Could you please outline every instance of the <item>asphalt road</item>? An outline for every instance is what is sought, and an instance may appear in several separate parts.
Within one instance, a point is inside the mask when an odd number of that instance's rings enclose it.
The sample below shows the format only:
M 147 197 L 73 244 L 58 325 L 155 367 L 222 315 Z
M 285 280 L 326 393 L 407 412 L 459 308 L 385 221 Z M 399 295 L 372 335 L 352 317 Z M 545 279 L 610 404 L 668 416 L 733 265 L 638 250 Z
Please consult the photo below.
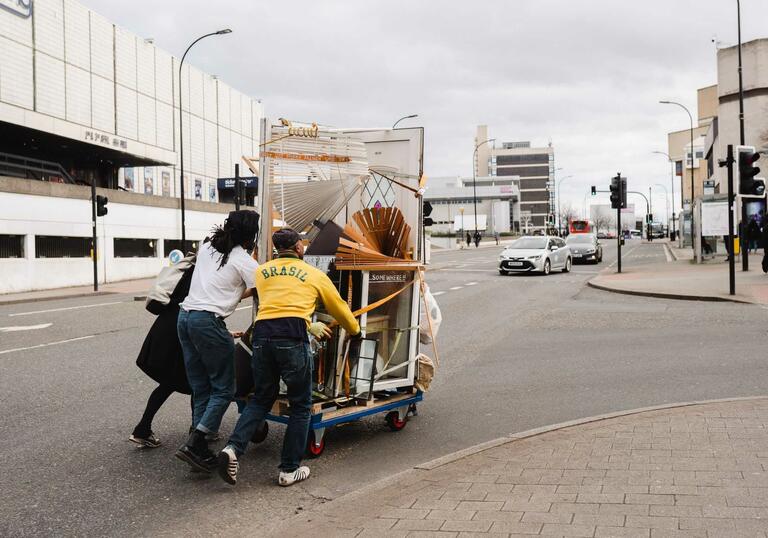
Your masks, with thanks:
M 418 413 L 402 432 L 390 433 L 379 416 L 328 431 L 326 454 L 310 462 L 313 478 L 290 489 L 275 485 L 282 427 L 274 426 L 265 444 L 253 446 L 242 460 L 240 482 L 233 488 L 214 478 L 192 474 L 172 455 L 189 426 L 189 401 L 175 394 L 157 416 L 154 428 L 165 444 L 156 450 L 139 450 L 126 441 L 154 385 L 133 364 L 152 317 L 128 295 L 42 302 L 0 307 L 0 328 L 52 325 L 35 329 L 0 332 L 0 492 L 0 536 L 201 536 L 205 535 L 258 536 L 269 534 L 297 512 L 424 461 L 516 431 L 612 411 L 671 402 L 768 394 L 767 361 L 763 358 L 768 312 L 758 306 L 659 300 L 611 294 L 587 288 L 584 282 L 615 260 L 615 242 L 606 241 L 603 265 L 576 265 L 570 274 L 500 276 L 496 269 L 497 247 L 434 253 L 428 279 L 444 313 L 439 340 L 442 366 Z M 664 247 L 634 240 L 625 247 L 624 266 L 665 261 Z M 227 321 L 231 329 L 247 325 L 248 305 Z M 233 405 L 221 429 L 230 432 L 237 417 Z

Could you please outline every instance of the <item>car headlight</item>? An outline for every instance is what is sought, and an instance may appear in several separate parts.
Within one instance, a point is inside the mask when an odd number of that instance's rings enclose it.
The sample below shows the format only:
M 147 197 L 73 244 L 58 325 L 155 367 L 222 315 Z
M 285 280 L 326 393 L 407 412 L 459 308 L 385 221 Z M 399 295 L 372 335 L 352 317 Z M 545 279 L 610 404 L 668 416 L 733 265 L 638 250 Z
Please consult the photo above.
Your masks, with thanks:
M 594 248 L 590 248 L 586 250 L 585 253 L 590 254 L 595 253 L 595 249 Z
M 537 260 L 544 256 L 545 255 L 535 255 L 533 256 L 529 256 L 525 259 L 530 260 Z

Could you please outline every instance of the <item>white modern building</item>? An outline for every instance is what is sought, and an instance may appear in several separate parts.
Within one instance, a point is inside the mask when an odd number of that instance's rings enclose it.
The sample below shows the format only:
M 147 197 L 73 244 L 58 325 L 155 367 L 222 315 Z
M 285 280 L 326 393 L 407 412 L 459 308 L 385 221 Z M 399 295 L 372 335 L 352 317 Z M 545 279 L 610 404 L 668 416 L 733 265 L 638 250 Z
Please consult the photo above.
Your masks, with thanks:
M 155 275 L 169 244 L 178 244 L 181 234 L 179 204 L 180 182 L 179 91 L 183 102 L 184 180 L 189 240 L 198 240 L 233 207 L 217 203 L 232 196 L 218 187 L 217 179 L 234 176 L 234 167 L 244 155 L 257 155 L 262 111 L 261 103 L 185 62 L 179 79 L 179 59 L 156 47 L 152 39 L 131 33 L 74 0 L 21 0 L 0 2 L 0 293 L 89 283 L 90 272 L 77 269 L 90 253 L 90 186 L 93 181 L 110 198 L 109 213 L 100 220 L 100 258 L 113 269 L 102 272 L 106 281 Z M 50 265 L 50 256 L 61 260 L 56 279 L 36 278 L 38 264 Z M 129 262 L 117 258 L 130 254 L 147 261 L 123 272 Z M 120 239 L 140 239 L 146 244 L 132 250 Z M 226 36 L 217 36 L 207 46 L 228 47 Z M 9 271 L 28 271 L 29 279 L 9 278 Z

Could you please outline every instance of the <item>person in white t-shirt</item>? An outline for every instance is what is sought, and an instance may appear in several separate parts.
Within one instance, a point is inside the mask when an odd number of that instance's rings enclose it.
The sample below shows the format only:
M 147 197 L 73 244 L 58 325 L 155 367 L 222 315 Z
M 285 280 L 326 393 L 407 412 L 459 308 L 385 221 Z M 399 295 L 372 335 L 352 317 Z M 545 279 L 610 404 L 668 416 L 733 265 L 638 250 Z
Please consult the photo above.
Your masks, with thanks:
M 234 341 L 223 320 L 232 314 L 242 298 L 250 296 L 254 285 L 254 275 L 258 265 L 246 251 L 253 249 L 258 231 L 259 214 L 250 210 L 231 211 L 223 226 L 215 227 L 212 237 L 200 246 L 188 296 L 180 305 L 177 328 L 189 383 L 193 393 L 193 429 L 187 442 L 177 450 L 176 457 L 198 470 L 210 472 L 216 463 L 216 457 L 208 447 L 205 435 L 218 432 L 221 421 L 234 395 Z

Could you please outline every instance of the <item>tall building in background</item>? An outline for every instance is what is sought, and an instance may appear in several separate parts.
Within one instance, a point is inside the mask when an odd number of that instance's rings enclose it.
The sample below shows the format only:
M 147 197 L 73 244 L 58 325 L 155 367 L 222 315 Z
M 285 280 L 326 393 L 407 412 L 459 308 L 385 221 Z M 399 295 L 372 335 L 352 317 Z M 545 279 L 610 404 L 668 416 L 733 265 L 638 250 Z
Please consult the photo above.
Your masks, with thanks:
M 554 212 L 554 149 L 551 144 L 545 147 L 532 147 L 530 141 L 518 141 L 516 142 L 492 142 L 478 146 L 476 162 L 474 163 L 478 186 L 497 186 L 519 184 L 520 200 L 520 215 L 521 225 L 528 224 L 528 228 L 534 230 L 545 230 L 547 215 Z M 477 128 L 475 146 L 488 139 L 488 128 L 484 124 Z

